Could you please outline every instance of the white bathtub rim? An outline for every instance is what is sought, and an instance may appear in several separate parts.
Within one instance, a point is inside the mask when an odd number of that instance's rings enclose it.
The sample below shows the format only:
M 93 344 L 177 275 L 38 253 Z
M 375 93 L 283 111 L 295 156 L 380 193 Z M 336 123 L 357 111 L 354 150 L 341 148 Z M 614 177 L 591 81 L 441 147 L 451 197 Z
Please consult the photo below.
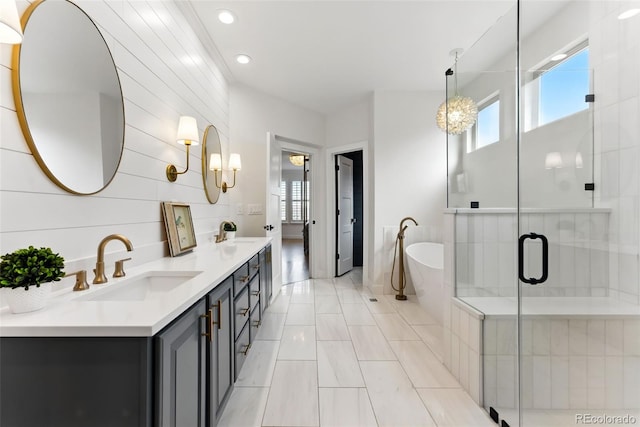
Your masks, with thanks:
M 420 264 L 426 267 L 436 270 L 444 270 L 444 244 L 435 242 L 418 242 L 410 245 L 405 248 L 405 255 Z M 430 262 L 419 257 L 416 255 L 425 255 L 422 253 L 416 253 L 421 249 L 425 247 L 441 250 L 437 254 L 438 259 L 434 262 Z

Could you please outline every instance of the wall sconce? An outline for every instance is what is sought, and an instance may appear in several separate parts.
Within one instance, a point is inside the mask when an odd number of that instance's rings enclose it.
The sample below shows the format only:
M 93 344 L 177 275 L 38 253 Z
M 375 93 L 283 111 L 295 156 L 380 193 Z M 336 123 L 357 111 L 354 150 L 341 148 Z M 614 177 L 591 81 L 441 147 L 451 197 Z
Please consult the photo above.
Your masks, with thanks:
M 233 170 L 233 184 L 229 186 L 226 182 L 222 180 L 222 159 L 221 154 L 217 153 L 213 153 L 210 158 L 210 170 L 214 171 L 215 177 L 215 183 L 217 187 L 222 189 L 223 193 L 226 193 L 228 188 L 234 188 L 236 181 L 236 172 L 241 169 L 241 158 L 239 154 L 235 153 L 230 154 L 229 161 L 229 169 Z M 218 172 L 220 172 L 220 178 L 221 184 L 219 183 L 218 178 Z
M 23 34 L 15 0 L 2 0 L 0 3 L 0 43 L 13 44 L 20 44 L 23 38 Z
M 197 123 L 195 118 L 187 116 L 181 116 L 179 120 L 177 139 L 177 143 L 182 144 L 186 146 L 186 157 L 187 155 L 186 169 L 179 173 L 173 164 L 167 165 L 166 172 L 167 179 L 171 182 L 175 182 L 178 175 L 186 173 L 189 169 L 189 151 L 191 145 L 198 145 L 199 141 Z

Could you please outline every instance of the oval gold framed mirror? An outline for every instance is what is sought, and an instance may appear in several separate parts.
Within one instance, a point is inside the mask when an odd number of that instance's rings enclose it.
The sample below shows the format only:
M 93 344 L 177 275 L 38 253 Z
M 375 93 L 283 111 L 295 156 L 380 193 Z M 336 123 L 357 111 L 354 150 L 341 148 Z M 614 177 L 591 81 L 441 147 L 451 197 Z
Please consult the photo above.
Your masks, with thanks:
M 214 204 L 218 201 L 221 189 L 217 184 L 216 176 L 216 172 L 210 170 L 211 158 L 213 154 L 219 155 L 220 160 L 222 156 L 221 144 L 219 134 L 216 127 L 210 124 L 205 130 L 203 138 L 202 151 L 202 174 L 204 190 L 209 203 Z
M 76 5 L 68 1 L 39 0 L 31 4 L 22 17 L 24 36 L 23 43 L 14 47 L 12 62 L 13 91 L 19 122 L 32 154 L 43 171 L 58 186 L 71 193 L 85 195 L 97 193 L 106 187 L 114 177 L 120 163 L 124 146 L 124 104 L 120 82 L 112 55 L 100 31 L 88 15 Z

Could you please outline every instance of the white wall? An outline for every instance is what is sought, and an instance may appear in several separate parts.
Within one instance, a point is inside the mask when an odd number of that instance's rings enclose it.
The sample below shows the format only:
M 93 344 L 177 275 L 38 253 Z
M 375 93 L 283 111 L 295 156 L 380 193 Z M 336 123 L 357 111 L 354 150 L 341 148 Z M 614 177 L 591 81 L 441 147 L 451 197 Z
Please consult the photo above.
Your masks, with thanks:
M 335 178 L 331 168 L 334 163 L 333 157 L 337 154 L 362 150 L 363 154 L 364 180 L 364 206 L 363 255 L 364 266 L 363 277 L 366 285 L 372 285 L 374 259 L 373 258 L 373 234 L 375 213 L 373 207 L 374 192 L 373 177 L 373 93 L 366 101 L 346 107 L 328 115 L 326 122 L 327 133 L 326 137 L 327 153 L 327 172 L 326 181 L 328 190 L 326 196 L 328 229 L 327 234 L 327 271 L 335 272 L 335 241 L 336 219 L 332 212 L 336 212 L 335 191 Z M 367 202 L 369 206 L 368 211 L 366 206 Z
M 92 269 L 99 241 L 108 234 L 121 233 L 130 238 L 134 247 L 132 264 L 139 264 L 168 254 L 159 202 L 170 200 L 190 203 L 199 245 L 210 244 L 208 240 L 222 219 L 228 216 L 228 198 L 223 195 L 216 205 L 209 205 L 203 192 L 200 165 L 200 145 L 191 151 L 191 170 L 172 184 L 165 177 L 165 166 L 173 162 L 179 169 L 185 167 L 185 149 L 174 141 L 179 115 L 191 115 L 197 118 L 201 136 L 207 124 L 214 124 L 219 130 L 223 145 L 227 144 L 229 133 L 229 115 L 227 82 L 176 6 L 169 2 L 105 1 L 85 0 L 77 2 L 99 26 L 115 59 L 125 100 L 126 127 L 125 148 L 119 170 L 110 186 L 100 193 L 90 196 L 76 196 L 57 188 L 40 170 L 26 144 L 18 123 L 11 88 L 11 46 L 1 44 L 0 50 L 0 252 L 4 253 L 29 245 L 50 247 L 67 259 L 67 270 L 78 268 Z M 112 266 L 111 261 L 122 254 L 124 248 L 116 242 L 107 246 L 107 274 Z M 187 65 L 181 61 L 187 55 L 203 59 L 198 65 Z M 26 9 L 28 2 L 18 1 L 20 13 Z M 72 279 L 64 279 L 63 284 L 72 284 Z
M 369 141 L 371 137 L 371 116 L 372 112 L 371 107 L 371 99 L 367 99 L 366 101 L 346 107 L 328 115 L 326 121 L 326 146 L 331 147 L 340 146 L 362 141 Z
M 282 137 L 310 144 L 321 148 L 325 140 L 325 117 L 317 112 L 308 110 L 275 97 L 255 90 L 243 85 L 232 85 L 230 95 L 230 108 L 231 150 L 242 155 L 243 169 L 238 174 L 238 179 L 241 184 L 239 188 L 230 190 L 228 194 L 231 201 L 231 206 L 243 205 L 246 214 L 234 216 L 238 226 L 238 236 L 251 236 L 264 235 L 263 227 L 266 223 L 266 215 L 246 215 L 247 204 L 260 204 L 266 213 L 266 170 L 268 158 L 267 147 L 267 131 Z M 315 212 L 312 205 L 311 219 L 316 221 L 314 232 L 319 241 L 311 243 L 319 254 L 324 253 L 326 245 L 326 223 L 324 216 Z M 324 195 L 324 180 L 312 180 L 312 195 Z M 312 168 L 324 169 L 324 162 L 321 155 L 312 157 Z M 314 277 L 326 277 L 327 273 L 323 268 L 314 272 Z M 315 207 L 320 208 L 316 203 Z
M 418 240 L 442 242 L 443 230 L 443 211 L 446 206 L 446 137 L 435 125 L 435 113 L 444 96 L 444 92 L 422 92 L 376 91 L 374 97 L 374 167 L 372 173 L 375 189 L 373 206 L 375 214 L 373 229 L 374 282 L 378 291 L 382 285 L 385 293 L 391 293 L 389 282 L 393 253 L 393 243 L 401 218 L 412 216 L 422 228 L 417 230 L 409 229 L 405 233 L 411 240 L 413 233 L 421 235 Z

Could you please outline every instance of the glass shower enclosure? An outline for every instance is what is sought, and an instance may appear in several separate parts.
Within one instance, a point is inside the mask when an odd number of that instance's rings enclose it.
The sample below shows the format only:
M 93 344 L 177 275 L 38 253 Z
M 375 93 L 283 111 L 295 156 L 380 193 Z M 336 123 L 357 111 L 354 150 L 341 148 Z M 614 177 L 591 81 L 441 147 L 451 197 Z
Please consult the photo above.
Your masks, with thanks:
M 447 134 L 448 166 L 447 216 L 454 294 L 446 327 L 452 332 L 446 364 L 477 403 L 488 411 L 491 417 L 510 426 L 548 426 L 640 424 L 640 123 L 640 16 L 628 11 L 640 9 L 638 1 L 519 0 L 470 48 L 463 53 L 447 75 L 447 100 L 456 95 L 472 98 L 479 109 L 475 124 L 460 135 Z

